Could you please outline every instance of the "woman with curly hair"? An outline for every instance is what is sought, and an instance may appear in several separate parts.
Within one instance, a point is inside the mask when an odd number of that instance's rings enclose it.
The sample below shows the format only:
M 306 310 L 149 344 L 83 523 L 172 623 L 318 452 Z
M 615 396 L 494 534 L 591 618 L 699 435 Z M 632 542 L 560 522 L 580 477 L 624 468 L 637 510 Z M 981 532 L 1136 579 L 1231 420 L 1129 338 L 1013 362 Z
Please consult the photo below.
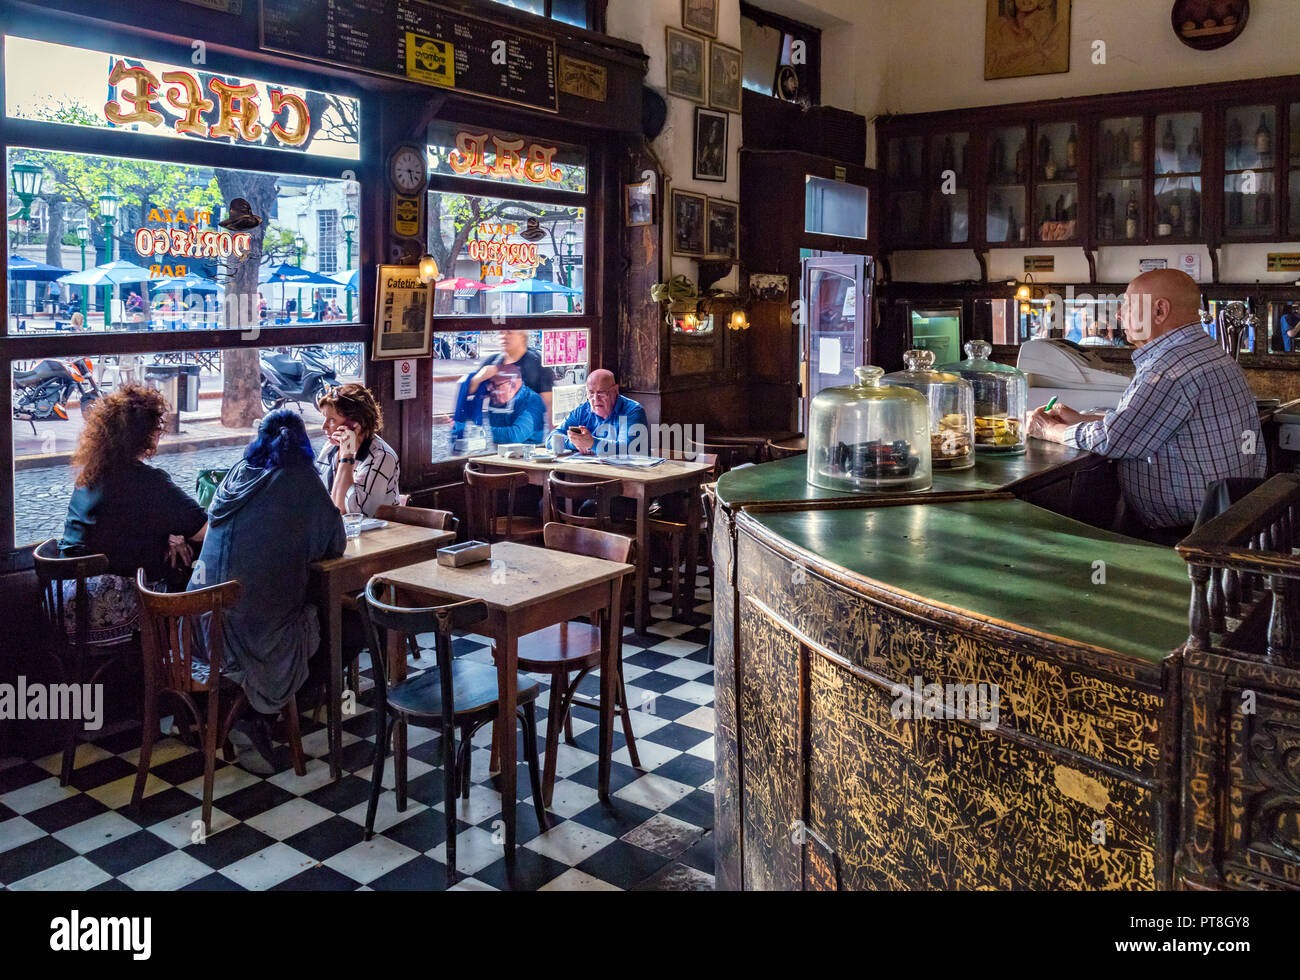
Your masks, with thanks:
M 155 454 L 168 406 L 160 391 L 129 383 L 98 400 L 97 406 L 85 413 L 85 423 L 72 461 L 78 472 L 60 545 L 63 556 L 104 553 L 108 559 L 108 572 L 92 584 L 92 642 L 119 642 L 128 638 L 140 613 L 134 585 L 136 570 L 142 567 L 149 582 L 167 581 L 175 587 L 183 588 L 191 552 L 189 543 L 201 541 L 206 530 L 206 516 L 201 506 L 174 484 L 166 472 L 145 462 Z
M 362 513 L 371 518 L 380 506 L 399 504 L 398 495 L 400 469 L 397 454 L 378 434 L 383 425 L 381 410 L 372 393 L 361 384 L 349 383 L 329 391 L 320 398 L 317 406 L 324 416 L 323 430 L 328 440 L 315 459 L 316 468 L 329 491 L 332 500 L 341 513 Z

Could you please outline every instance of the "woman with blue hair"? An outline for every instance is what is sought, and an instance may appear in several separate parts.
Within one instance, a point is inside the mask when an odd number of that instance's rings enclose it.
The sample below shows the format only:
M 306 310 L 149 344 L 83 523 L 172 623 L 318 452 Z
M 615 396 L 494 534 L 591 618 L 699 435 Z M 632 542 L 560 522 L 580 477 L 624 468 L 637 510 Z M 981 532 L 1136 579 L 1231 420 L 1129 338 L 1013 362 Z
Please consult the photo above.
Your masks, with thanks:
M 249 734 L 255 748 L 270 763 L 270 722 L 308 678 L 308 661 L 320 644 L 320 629 L 316 609 L 306 602 L 310 564 L 344 554 L 346 540 L 342 517 L 316 473 L 312 449 L 302 417 L 290 409 L 279 409 L 262 418 L 256 437 L 219 486 L 209 511 L 209 527 L 189 588 L 193 590 L 234 579 L 243 586 L 238 602 L 224 613 L 226 673 L 242 687 L 252 708 L 260 714 Z

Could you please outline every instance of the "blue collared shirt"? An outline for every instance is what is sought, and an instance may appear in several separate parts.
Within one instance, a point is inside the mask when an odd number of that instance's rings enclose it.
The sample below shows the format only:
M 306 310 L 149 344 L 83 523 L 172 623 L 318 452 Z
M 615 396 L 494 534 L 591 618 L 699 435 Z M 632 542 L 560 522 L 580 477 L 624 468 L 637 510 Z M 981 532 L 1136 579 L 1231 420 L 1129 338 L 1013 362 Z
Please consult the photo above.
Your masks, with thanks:
M 570 412 L 558 430 L 565 433 L 565 449 L 577 450 L 567 437 L 567 430 L 572 427 L 586 427 L 596 440 L 593 450 L 596 454 L 609 455 L 629 452 L 629 443 L 639 444 L 642 453 L 648 452 L 649 434 L 647 417 L 644 409 L 639 403 L 620 394 L 614 405 L 608 419 L 602 419 L 592 408 L 589 401 L 585 401 Z
M 545 404 L 540 395 L 526 386 L 522 386 L 506 406 L 495 406 L 489 397 L 483 400 L 483 420 L 491 429 L 493 440 L 496 444 L 511 443 L 527 443 L 538 445 L 542 444 L 545 427 Z
M 1195 522 L 1207 487 L 1217 480 L 1233 477 L 1263 477 L 1268 462 L 1255 399 L 1239 366 L 1197 322 L 1177 328 L 1135 351 L 1132 358 L 1137 370 L 1120 403 L 1102 419 L 1073 425 L 1064 431 L 1065 444 L 1118 460 L 1118 476 L 1126 500 L 1148 527 L 1157 528 L 1185 526 Z

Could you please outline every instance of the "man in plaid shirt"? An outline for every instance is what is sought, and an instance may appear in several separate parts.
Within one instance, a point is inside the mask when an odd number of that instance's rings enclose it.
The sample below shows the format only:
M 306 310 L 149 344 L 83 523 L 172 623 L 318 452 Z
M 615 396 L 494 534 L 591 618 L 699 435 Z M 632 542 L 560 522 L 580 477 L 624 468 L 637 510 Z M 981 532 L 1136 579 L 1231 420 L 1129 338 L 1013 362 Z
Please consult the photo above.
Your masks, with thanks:
M 1264 477 L 1267 460 L 1255 399 L 1238 364 L 1204 330 L 1200 321 L 1199 288 L 1184 272 L 1166 269 L 1147 272 L 1130 283 L 1119 311 L 1126 334 L 1137 349 L 1132 356 L 1137 370 L 1117 409 L 1101 415 L 1085 415 L 1059 404 L 1050 413 L 1039 407 L 1029 416 L 1028 435 L 1084 449 L 1118 461 L 1118 477 L 1127 503 L 1158 540 L 1176 540 L 1196 519 L 1207 486 L 1228 477 Z

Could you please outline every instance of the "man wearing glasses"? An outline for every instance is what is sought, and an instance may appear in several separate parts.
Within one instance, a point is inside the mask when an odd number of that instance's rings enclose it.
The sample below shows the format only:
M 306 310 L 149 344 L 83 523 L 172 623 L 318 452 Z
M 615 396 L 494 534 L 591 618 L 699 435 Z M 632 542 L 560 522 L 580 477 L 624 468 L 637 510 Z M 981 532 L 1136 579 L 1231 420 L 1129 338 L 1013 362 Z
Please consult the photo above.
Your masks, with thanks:
M 646 452 L 649 445 L 649 431 L 646 413 L 639 403 L 621 395 L 613 373 L 605 369 L 597 369 L 589 374 L 586 381 L 587 400 L 570 412 L 558 430 L 565 435 L 565 450 L 575 450 L 586 455 L 608 455 L 628 453 L 630 445 Z

